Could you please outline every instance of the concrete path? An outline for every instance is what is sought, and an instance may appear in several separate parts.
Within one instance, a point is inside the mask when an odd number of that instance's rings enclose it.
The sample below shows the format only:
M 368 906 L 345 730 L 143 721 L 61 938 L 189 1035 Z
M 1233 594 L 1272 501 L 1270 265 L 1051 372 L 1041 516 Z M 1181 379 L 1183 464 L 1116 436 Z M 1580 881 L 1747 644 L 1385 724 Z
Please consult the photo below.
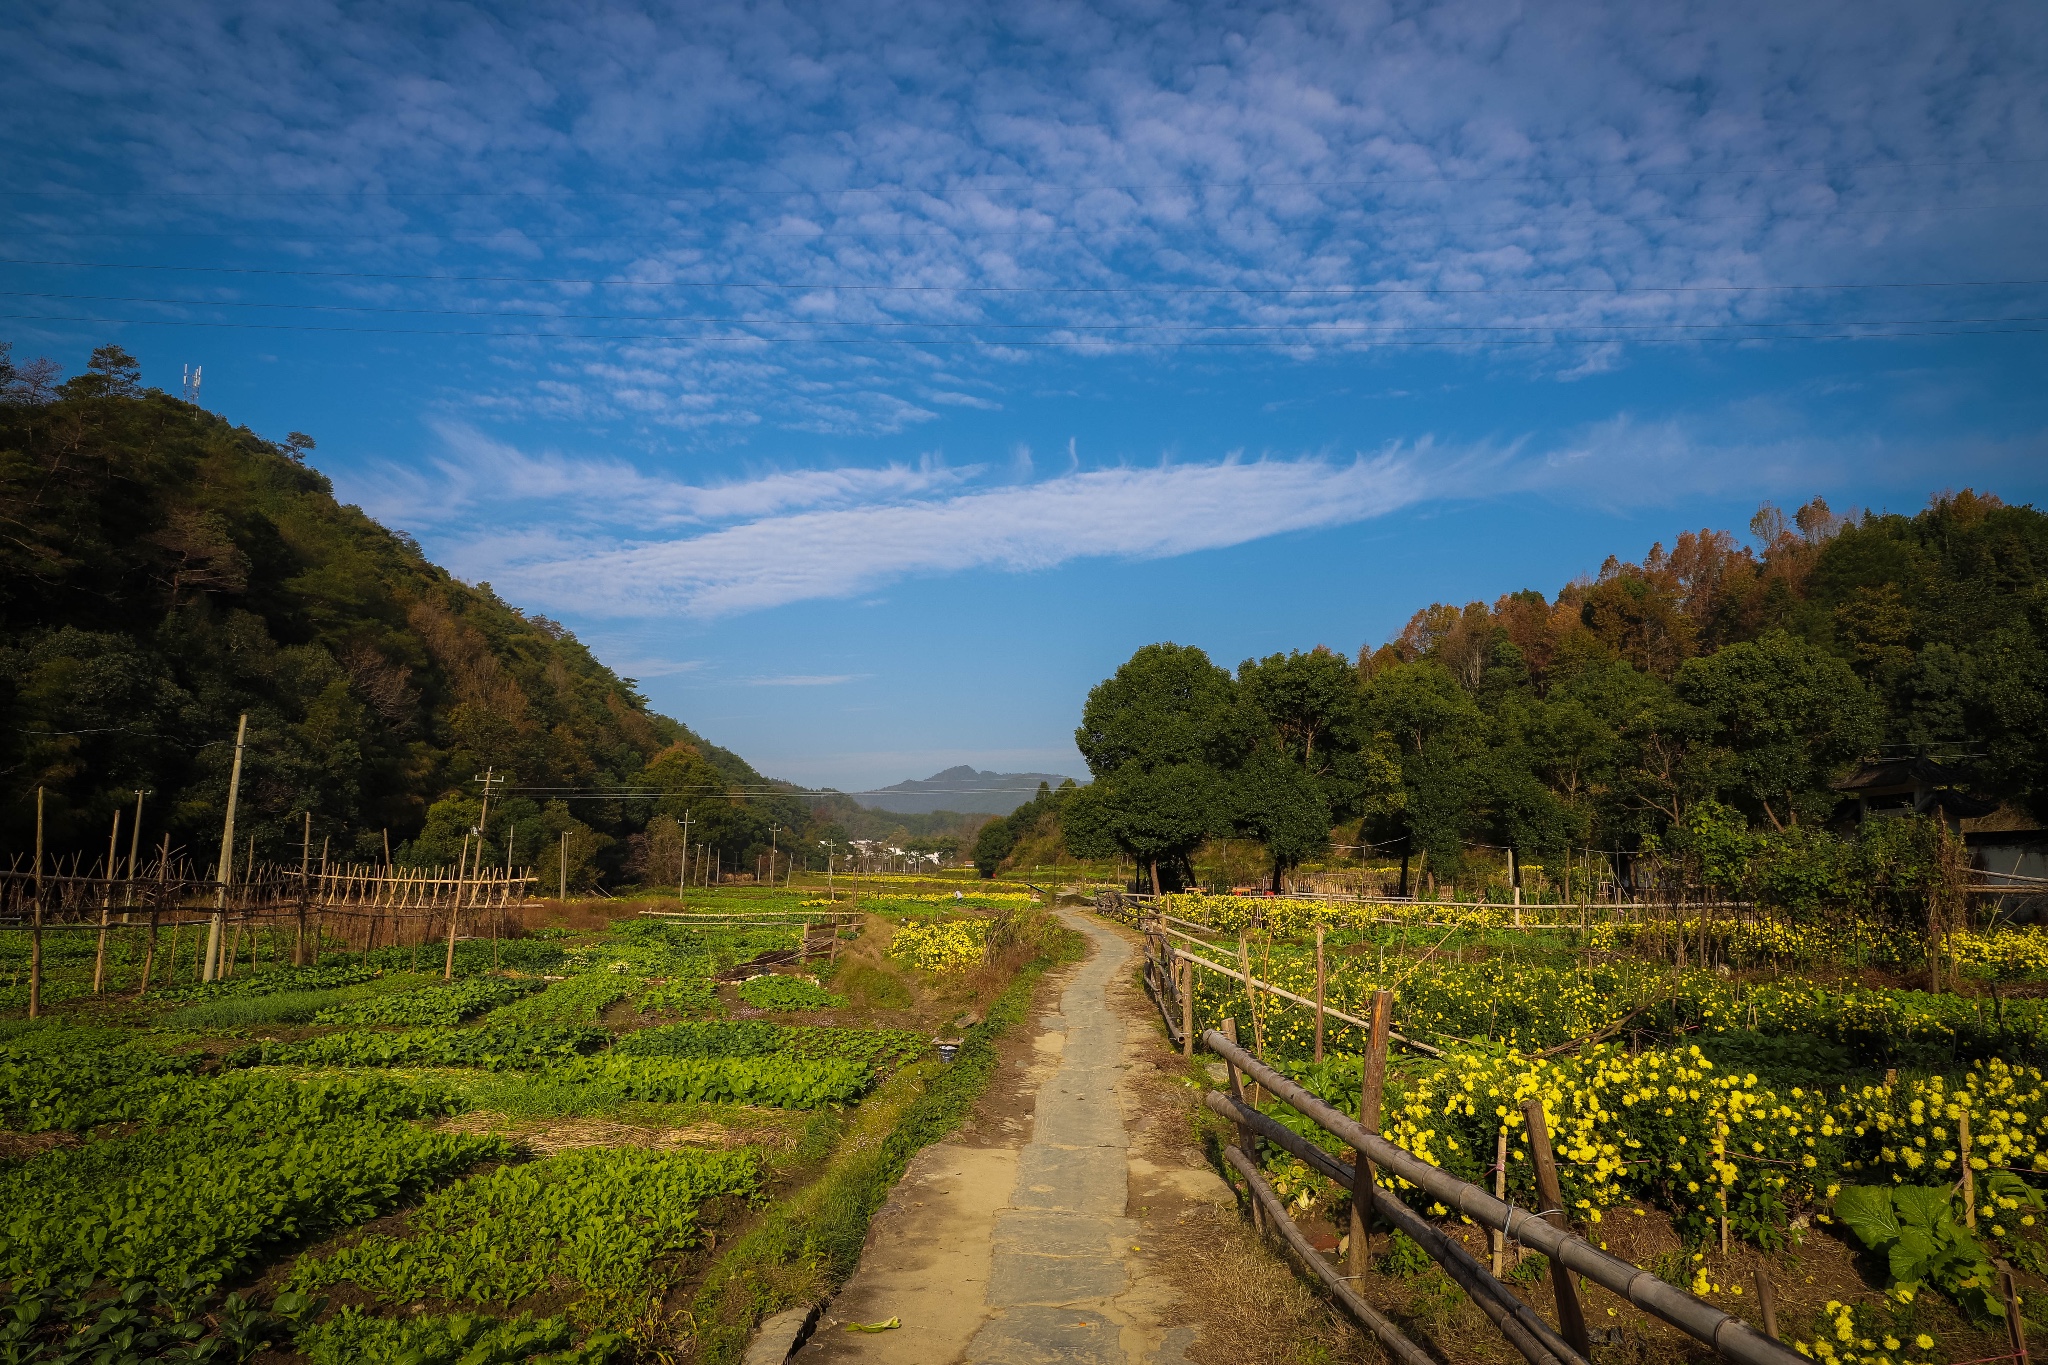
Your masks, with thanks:
M 937 1144 L 919 1156 L 877 1219 L 859 1268 L 797 1361 L 945 1365 L 1162 1365 L 1181 1361 L 1193 1334 L 1172 1324 L 1173 1292 L 1142 1253 L 1139 1224 L 1127 1215 L 1134 1175 L 1147 1186 L 1174 1185 L 1183 1199 L 1229 1200 L 1225 1186 L 1208 1170 L 1165 1173 L 1132 1155 L 1122 1083 L 1132 1048 L 1150 1045 L 1110 1006 L 1109 993 L 1130 970 L 1133 948 L 1122 936 L 1085 916 L 1069 912 L 1061 917 L 1091 940 L 1091 953 L 1066 981 L 1057 1012 L 1041 1018 L 1032 1077 L 1038 1081 L 1027 1141 L 1014 1120 L 998 1145 Z M 875 1321 L 901 1317 L 902 1328 L 870 1335 L 846 1330 L 845 1323 Z

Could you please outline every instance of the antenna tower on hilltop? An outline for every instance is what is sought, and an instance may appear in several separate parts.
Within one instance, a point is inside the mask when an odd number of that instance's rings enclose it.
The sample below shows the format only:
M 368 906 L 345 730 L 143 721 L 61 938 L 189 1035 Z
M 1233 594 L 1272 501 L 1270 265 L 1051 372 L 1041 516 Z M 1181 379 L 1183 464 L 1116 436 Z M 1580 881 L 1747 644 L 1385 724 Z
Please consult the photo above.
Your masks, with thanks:
M 186 366 L 182 386 L 183 400 L 195 406 L 199 405 L 203 367 Z

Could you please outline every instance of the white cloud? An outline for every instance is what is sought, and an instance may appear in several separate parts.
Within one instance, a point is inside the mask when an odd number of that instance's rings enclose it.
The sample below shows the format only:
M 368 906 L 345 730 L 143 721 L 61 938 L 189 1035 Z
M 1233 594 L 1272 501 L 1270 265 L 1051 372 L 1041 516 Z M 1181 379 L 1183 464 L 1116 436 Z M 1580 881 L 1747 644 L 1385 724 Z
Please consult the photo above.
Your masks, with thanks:
M 1489 452 L 1445 452 L 1426 444 L 1353 459 L 1262 459 L 1084 471 L 1017 485 L 758 519 L 689 537 L 563 555 L 557 541 L 489 568 L 497 588 L 558 608 L 607 615 L 639 615 L 674 610 L 703 619 L 812 599 L 851 597 L 900 577 L 984 568 L 1031 571 L 1086 557 L 1159 558 L 1234 545 L 1278 534 L 1361 521 L 1411 503 L 1466 464 L 1497 458 Z
M 626 336 L 501 345 L 502 371 L 463 400 L 498 414 L 616 419 L 723 441 L 762 423 L 819 433 L 904 432 L 959 404 L 997 403 L 1038 342 L 1146 362 L 1241 363 L 1395 344 L 1506 348 L 1565 378 L 1617 363 L 1636 338 L 1682 339 L 1685 328 L 1946 315 L 1962 294 L 1658 292 L 1665 286 L 2030 274 L 2039 249 L 2032 172 L 2048 154 L 2048 8 L 2015 0 L 1954 9 L 1917 0 L 1549 4 L 1197 3 L 1173 19 L 1117 0 L 985 10 L 914 3 L 691 6 L 687 24 L 653 4 L 546 5 L 425 24 L 396 12 L 219 0 L 152 9 L 81 0 L 0 13 L 0 38 L 15 55 L 0 170 L 11 185 L 106 183 L 145 191 L 21 206 L 55 233 L 236 235 L 317 265 L 383 272 L 527 275 L 535 283 L 392 281 L 306 286 L 326 302 L 546 314 L 557 332 Z M 1995 293 L 1970 302 L 1975 313 L 2030 306 Z M 544 280 L 669 281 L 658 289 Z
M 479 506 L 544 505 L 549 521 L 605 522 L 629 507 L 633 523 L 640 526 L 702 524 L 760 517 L 796 509 L 845 504 L 937 491 L 956 485 L 978 472 L 975 467 L 950 468 L 934 455 L 875 467 L 781 470 L 709 484 L 696 484 L 650 472 L 617 458 L 528 453 L 462 422 L 442 421 L 432 424 L 444 451 L 420 469 L 383 462 L 362 478 L 361 501 L 371 512 L 411 526 L 466 519 Z
M 868 675 L 862 674 L 822 674 L 818 675 L 781 675 L 755 678 L 747 680 L 747 685 L 761 687 L 807 687 L 834 686 L 858 680 Z

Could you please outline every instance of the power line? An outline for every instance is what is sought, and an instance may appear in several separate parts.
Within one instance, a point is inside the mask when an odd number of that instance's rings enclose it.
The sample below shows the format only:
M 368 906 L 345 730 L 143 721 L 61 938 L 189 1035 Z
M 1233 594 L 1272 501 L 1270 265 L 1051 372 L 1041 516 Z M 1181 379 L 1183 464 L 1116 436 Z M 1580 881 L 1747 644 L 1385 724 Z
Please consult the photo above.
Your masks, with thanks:
M 994 337 L 841 337 L 717 334 L 503 331 L 420 328 L 339 327 L 308 324 L 93 317 L 0 312 L 0 319 L 53 323 L 307 332 L 353 335 L 464 337 L 509 340 L 571 340 L 840 346 L 886 344 L 921 346 L 962 345 L 1004 348 L 1243 349 L 1300 350 L 1308 341 L 1145 341 L 1122 338 L 1088 337 L 1045 339 Z M 1956 336 L 2040 334 L 2048 329 L 2033 327 L 1972 328 L 1965 330 L 1873 331 L 1820 334 L 1635 336 L 1631 337 L 1563 335 L 1589 331 L 1602 324 L 1560 324 L 1534 329 L 1559 335 L 1500 338 L 1496 345 L 1594 344 L 1624 339 L 1648 343 L 1669 342 L 1840 341 Z M 1371 345 L 1383 347 L 1472 346 L 1474 339 L 1372 338 Z M 1810 324 L 1856 327 L 1852 321 Z M 1750 324 L 1695 324 L 1738 328 Z
M 1988 200 L 1925 202 L 1894 208 L 1828 208 L 1807 210 L 1757 205 L 1739 212 L 1702 213 L 1671 206 L 1639 210 L 1556 203 L 1504 202 L 1488 217 L 1445 218 L 1441 205 L 1421 204 L 1379 205 L 1361 211 L 1379 218 L 1426 215 L 1430 227 L 1441 229 L 1550 227 L 1603 222 L 1634 223 L 1647 219 L 1679 219 L 1687 226 L 1720 222 L 1750 222 L 1763 215 L 1774 221 L 1799 220 L 1839 221 L 1935 214 L 1951 217 L 1960 211 L 1995 208 L 2016 202 L 2009 197 Z M 929 241 L 1114 236 L 1125 231 L 1142 231 L 1149 240 L 1215 235 L 1211 224 L 1173 230 L 1147 219 L 1134 223 L 1113 223 L 1098 227 L 989 228 L 978 225 L 954 225 L 926 213 L 921 231 L 885 230 L 838 218 L 811 237 L 863 240 Z M 218 232 L 165 232 L 155 228 L 124 231 L 57 226 L 0 230 L 0 237 L 44 236 L 160 240 L 234 240 L 270 229 L 255 226 Z M 378 234 L 314 235 L 294 234 L 285 240 L 297 243 L 380 242 L 392 236 L 461 242 L 460 232 L 442 234 L 409 227 L 395 227 Z M 759 231 L 751 220 L 733 220 L 718 230 L 686 228 L 672 222 L 661 225 L 665 246 L 679 237 L 702 242 L 718 242 L 732 230 Z M 593 232 L 541 233 L 514 226 L 523 238 L 532 242 L 589 240 Z M 481 245 L 485 235 L 512 225 L 500 219 L 492 228 L 471 227 Z M 607 243 L 618 242 L 617 230 L 608 229 L 602 236 Z M 1342 227 L 1363 228 L 1364 223 L 1347 223 L 1327 231 L 1334 236 Z M 1502 213 L 1514 213 L 1519 221 L 1501 223 Z M 2034 186 L 2018 187 L 2038 195 Z
M 1319 296 L 1542 294 L 1748 293 L 1847 290 L 2008 288 L 2048 286 L 2048 278 L 1820 283 L 1593 286 L 1556 286 L 1544 285 L 1464 287 L 1413 286 L 1293 286 L 1281 287 L 1138 284 L 1110 286 L 998 285 L 921 285 L 809 282 L 686 280 L 649 280 L 613 277 L 549 277 L 338 271 L 236 266 L 199 266 L 0 257 L 0 265 L 209 274 L 462 283 L 498 283 L 673 288 L 740 289 L 951 294 L 1116 294 L 1169 292 L 1190 295 Z
M 369 190 L 82 190 L 71 186 L 18 192 L 23 194 L 104 198 L 321 198 L 532 199 L 624 198 L 657 199 L 706 194 L 777 198 L 896 193 L 937 194 L 906 182 L 862 186 L 759 188 L 719 185 L 676 186 L 651 191 L 558 189 L 525 191 Z M 1320 188 L 1402 184 L 1544 182 L 1563 183 L 1590 180 L 1654 177 L 1719 177 L 1752 175 L 1783 163 L 1774 161 L 1718 169 L 1625 167 L 1612 170 L 1413 176 L 1390 175 L 1312 180 L 1186 180 L 1084 183 L 1058 186 L 1081 194 L 1107 190 L 1167 189 Z M 1820 164 L 1793 168 L 1795 172 L 1821 176 L 1923 168 L 2031 166 L 2048 162 L 2048 158 L 1967 158 Z M 1044 186 L 1052 183 L 1035 176 L 985 176 L 954 182 L 944 188 L 953 192 L 999 186 Z
M 1860 326 L 1923 326 L 2048 321 L 2048 315 L 1941 318 L 1679 322 L 1578 322 L 1495 324 L 1434 323 L 1415 321 L 1381 322 L 1219 323 L 1138 321 L 1106 323 L 1066 322 L 945 321 L 906 319 L 818 319 L 729 316 L 548 312 L 472 309 L 431 309 L 337 304 L 193 299 L 0 290 L 0 297 L 115 302 L 203 308 L 232 308 L 359 313 L 382 315 L 523 318 L 558 320 L 718 324 L 816 328 L 837 327 L 1105 331 L 1113 330 L 1342 332 L 1376 330 L 1496 332 L 1575 330 L 1619 330 Z

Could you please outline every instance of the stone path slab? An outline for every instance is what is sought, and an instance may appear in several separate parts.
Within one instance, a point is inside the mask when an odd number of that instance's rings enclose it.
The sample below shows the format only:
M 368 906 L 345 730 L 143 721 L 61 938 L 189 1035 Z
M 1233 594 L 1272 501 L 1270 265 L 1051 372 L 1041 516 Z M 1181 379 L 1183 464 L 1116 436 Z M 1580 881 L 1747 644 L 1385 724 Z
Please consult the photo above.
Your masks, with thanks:
M 1140 1252 L 1139 1224 L 1127 1215 L 1133 1173 L 1156 1182 L 1162 1173 L 1133 1155 L 1122 1081 L 1135 1045 L 1126 1022 L 1110 1007 L 1109 991 L 1130 969 L 1133 949 L 1124 937 L 1082 914 L 1064 913 L 1063 921 L 1089 938 L 1090 954 L 1065 980 L 1056 1011 L 1038 1019 L 1036 1093 L 1028 1137 L 989 1149 L 942 1143 L 921 1154 L 878 1216 L 858 1269 L 795 1360 L 812 1365 L 1179 1365 L 1193 1333 L 1171 1319 L 1172 1290 Z M 876 1334 L 848 1332 L 847 1322 L 883 1320 L 900 1316 L 903 1328 Z M 1206 1182 L 1228 1198 L 1210 1172 L 1179 1173 Z

